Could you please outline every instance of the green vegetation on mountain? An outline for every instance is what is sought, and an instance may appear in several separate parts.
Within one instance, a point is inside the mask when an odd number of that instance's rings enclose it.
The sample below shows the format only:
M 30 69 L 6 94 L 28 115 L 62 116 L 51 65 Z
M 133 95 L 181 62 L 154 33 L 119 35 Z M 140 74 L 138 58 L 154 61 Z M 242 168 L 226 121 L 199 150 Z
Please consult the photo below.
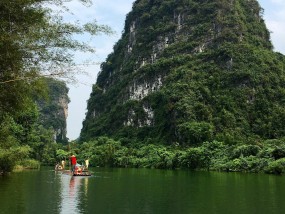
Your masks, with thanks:
M 68 94 L 68 89 L 65 83 L 63 82 L 52 79 L 46 79 L 48 89 L 48 93 L 47 99 L 37 99 L 37 103 L 39 107 L 39 124 L 43 126 L 43 127 L 47 129 L 52 128 L 54 131 L 54 138 L 56 142 L 63 143 L 67 144 L 66 129 L 66 121 L 68 113 L 68 105 L 69 101 Z
M 203 1 L 193 0 L 138 0 L 133 4 L 133 9 L 127 16 L 122 37 L 114 47 L 114 51 L 101 66 L 101 70 L 88 102 L 88 110 L 81 134 L 81 142 L 88 141 L 100 136 L 106 136 L 127 141 L 171 145 L 198 146 L 207 141 L 211 142 L 215 140 L 223 142 L 227 145 L 256 144 L 272 139 L 281 139 L 285 137 L 285 72 L 284 68 L 285 58 L 282 54 L 274 52 L 270 39 L 270 34 L 266 27 L 262 16 L 263 10 L 256 0 L 243 1 L 207 0 Z

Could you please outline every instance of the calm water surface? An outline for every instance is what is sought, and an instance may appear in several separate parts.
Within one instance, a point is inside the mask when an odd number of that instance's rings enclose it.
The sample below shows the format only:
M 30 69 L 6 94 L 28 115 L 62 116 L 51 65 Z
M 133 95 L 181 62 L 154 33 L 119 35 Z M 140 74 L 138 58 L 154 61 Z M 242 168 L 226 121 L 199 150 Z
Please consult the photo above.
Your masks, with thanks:
M 0 178 L 0 214 L 20 214 L 24 213 L 31 214 L 52 214 L 60 213 L 64 214 L 91 213 L 102 214 L 106 213 L 115 214 L 182 214 L 186 213 L 213 214 L 217 213 L 222 214 L 263 214 L 285 213 L 285 177 L 266 175 L 247 174 L 179 171 L 174 171 L 143 169 L 103 169 L 99 168 L 93 169 L 93 177 L 75 177 L 55 172 L 49 168 L 42 168 L 41 170 L 16 173 Z

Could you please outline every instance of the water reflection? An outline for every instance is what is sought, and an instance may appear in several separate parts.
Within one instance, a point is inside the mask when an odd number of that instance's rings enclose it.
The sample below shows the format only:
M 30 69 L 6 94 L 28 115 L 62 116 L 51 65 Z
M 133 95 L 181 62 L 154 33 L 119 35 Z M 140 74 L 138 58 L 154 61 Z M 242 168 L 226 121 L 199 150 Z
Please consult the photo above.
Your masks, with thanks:
M 82 209 L 80 208 L 81 200 L 86 200 L 82 197 L 87 197 L 88 187 L 88 178 L 84 177 L 76 177 L 68 175 L 61 175 L 61 188 L 62 186 L 61 193 L 61 198 L 60 213 L 65 214 L 65 213 L 72 214 L 76 214 L 81 213 Z
M 88 191 L 88 180 L 90 179 L 86 178 L 84 180 L 84 189 L 85 197 L 87 197 Z
M 175 213 L 180 214 L 198 213 L 203 214 L 257 214 L 279 214 L 284 213 L 285 207 L 284 199 L 285 191 L 285 181 L 284 176 L 273 176 L 258 174 L 192 172 L 179 170 L 173 171 L 142 169 L 96 169 L 92 177 L 75 177 L 59 172 L 55 174 L 46 167 L 38 171 L 27 171 L 13 174 L 0 178 L 0 214 L 85 214 L 89 213 L 110 214 L 171 214 Z

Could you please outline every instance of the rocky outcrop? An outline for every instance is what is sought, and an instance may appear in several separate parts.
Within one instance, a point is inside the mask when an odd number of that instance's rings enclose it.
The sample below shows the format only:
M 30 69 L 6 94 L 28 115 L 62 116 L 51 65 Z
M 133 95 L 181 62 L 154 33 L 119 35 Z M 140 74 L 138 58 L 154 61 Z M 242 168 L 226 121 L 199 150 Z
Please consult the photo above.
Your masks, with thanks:
M 66 121 L 68 116 L 68 105 L 69 101 L 68 94 L 68 89 L 65 84 L 65 83 L 57 80 L 51 79 L 46 79 L 48 87 L 48 96 L 46 99 L 42 99 L 37 101 L 39 110 L 39 123 L 44 127 L 48 129 L 51 128 L 54 130 L 54 138 L 56 142 L 63 143 L 67 142 L 66 132 L 67 133 L 66 125 Z
M 155 139 L 163 142 L 188 141 L 196 142 L 200 140 L 225 139 L 229 136 L 233 138 L 244 135 L 251 136 L 256 135 L 264 137 L 257 117 L 265 117 L 260 113 L 254 113 L 254 108 L 260 108 L 256 94 L 262 102 L 271 96 L 262 89 L 263 81 L 266 75 L 276 76 L 279 71 L 279 77 L 284 78 L 284 72 L 279 68 L 277 72 L 259 64 L 283 63 L 283 58 L 272 51 L 269 32 L 266 28 L 262 17 L 263 11 L 256 0 L 208 0 L 204 1 L 192 0 L 138 0 L 134 3 L 132 11 L 127 15 L 123 36 L 114 47 L 114 51 L 101 66 L 101 70 L 88 102 L 88 109 L 81 133 L 81 139 L 85 140 L 102 135 L 132 138 L 143 140 Z M 281 93 L 283 86 L 275 82 L 279 86 L 281 91 L 274 91 L 274 94 Z M 232 123 L 228 123 L 229 117 L 233 119 Z M 273 137 L 271 132 L 267 137 Z M 262 93 L 268 94 L 263 97 Z M 278 101 L 275 105 L 280 106 Z

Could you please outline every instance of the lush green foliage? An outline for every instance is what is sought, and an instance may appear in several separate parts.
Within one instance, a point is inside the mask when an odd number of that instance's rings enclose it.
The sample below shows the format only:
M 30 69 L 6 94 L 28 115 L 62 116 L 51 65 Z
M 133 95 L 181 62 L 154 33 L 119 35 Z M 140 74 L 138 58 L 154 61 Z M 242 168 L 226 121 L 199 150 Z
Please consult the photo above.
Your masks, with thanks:
M 118 139 L 124 138 L 147 143 L 152 142 L 158 142 L 170 145 L 177 142 L 189 146 L 198 145 L 205 141 L 219 140 L 228 144 L 255 143 L 269 139 L 279 139 L 285 136 L 284 126 L 285 122 L 285 69 L 285 57 L 281 54 L 273 52 L 269 33 L 262 18 L 263 12 L 257 1 L 243 1 L 207 0 L 202 2 L 195 0 L 151 0 L 141 0 L 135 2 L 132 10 L 127 16 L 124 33 L 122 37 L 114 47 L 114 51 L 101 66 L 101 70 L 88 103 L 88 110 L 81 134 L 81 141 L 87 141 L 99 136 L 108 136 Z M 160 77 L 162 85 L 159 89 L 153 86 Z M 132 90 L 141 95 L 136 98 L 132 98 Z
M 14 170 L 18 170 L 18 171 L 26 169 L 39 169 L 40 167 L 40 162 L 33 159 L 24 159 L 26 160 L 19 161 L 17 162 L 15 167 Z
M 197 147 L 193 147 L 167 146 L 152 144 L 129 144 L 124 146 L 121 141 L 116 141 L 103 136 L 95 140 L 81 144 L 77 149 L 77 156 L 80 163 L 89 158 L 91 166 L 110 167 L 139 167 L 163 169 L 175 169 L 182 168 L 194 170 L 206 170 L 232 172 L 263 172 L 275 174 L 281 174 L 285 172 L 285 141 L 281 140 L 269 142 L 263 142 L 255 145 L 249 144 L 228 145 L 219 141 L 205 142 Z M 278 156 L 275 155 L 278 150 Z
M 10 172 L 16 164 L 17 161 L 27 158 L 30 151 L 30 147 L 28 146 L 23 145 L 21 140 L 26 139 L 27 129 L 29 129 L 28 126 L 24 126 L 19 123 L 18 123 L 11 117 L 7 115 L 1 117 L 0 130 L 1 135 L 0 138 L 0 174 L 7 172 Z M 29 126 L 29 121 L 25 121 Z
M 31 158 L 46 164 L 54 165 L 58 160 L 56 156 L 56 150 L 64 146 L 55 142 L 55 132 L 54 128 L 46 128 L 38 124 L 45 121 L 38 121 L 38 111 L 36 105 L 34 105 L 33 108 L 28 109 L 24 112 L 23 112 L 15 119 L 10 116 L 6 115 L 1 118 L 0 129 L 1 136 L 0 137 L 0 172 L 10 172 L 14 166 L 21 164 L 25 168 L 38 168 L 38 162 L 34 162 L 31 160 L 25 160 Z M 56 114 L 56 111 L 50 111 L 50 113 Z
M 78 72 L 73 57 L 73 51 L 94 52 L 94 48 L 83 42 L 76 40 L 75 35 L 83 34 L 92 36 L 101 32 L 106 33 L 111 33 L 108 27 L 99 25 L 95 22 L 82 24 L 77 23 L 73 24 L 64 22 L 60 14 L 56 14 L 50 8 L 59 7 L 64 10 L 64 3 L 67 1 L 59 0 L 53 0 L 49 1 L 43 0 L 0 0 L 0 101 L 0 173 L 11 171 L 17 162 L 23 162 L 24 159 L 29 157 L 52 164 L 56 161 L 55 151 L 58 146 L 54 144 L 54 130 L 62 129 L 58 136 L 62 142 L 66 142 L 65 131 L 65 119 L 57 115 L 59 106 L 53 103 L 61 99 L 66 98 L 67 90 L 66 86 L 62 83 L 45 78 L 48 77 L 58 77 L 74 79 L 74 74 Z M 51 99 L 51 104 L 43 104 L 44 100 L 43 98 L 44 94 L 49 94 L 48 88 L 52 92 L 50 96 L 46 96 Z M 41 103 L 40 108 L 41 112 L 39 117 L 38 107 L 35 103 L 35 100 Z M 90 3 L 90 0 L 79 0 L 85 4 Z M 47 114 L 51 115 L 48 120 Z M 52 127 L 53 131 L 48 128 Z M 52 120 L 51 117 L 56 118 Z

